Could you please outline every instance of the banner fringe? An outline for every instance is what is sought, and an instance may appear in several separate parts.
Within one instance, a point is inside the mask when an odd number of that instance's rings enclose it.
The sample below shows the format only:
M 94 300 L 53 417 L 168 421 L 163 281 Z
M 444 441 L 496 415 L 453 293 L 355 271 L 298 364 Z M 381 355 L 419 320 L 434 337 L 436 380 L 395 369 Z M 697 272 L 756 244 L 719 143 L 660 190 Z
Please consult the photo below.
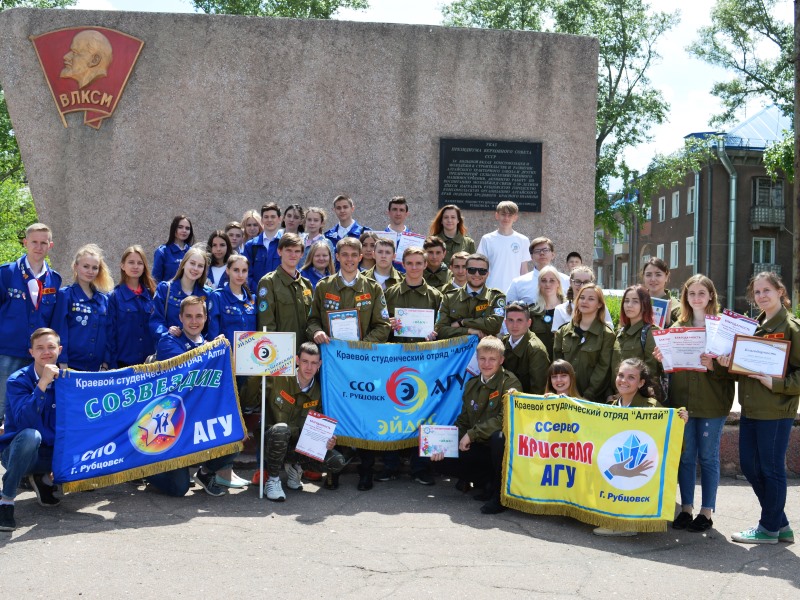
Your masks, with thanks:
M 181 365 L 198 355 L 222 345 L 227 345 L 230 349 L 230 345 L 226 338 L 222 337 L 206 343 L 198 347 L 177 356 L 173 358 L 162 361 L 157 361 L 149 364 L 131 365 L 135 373 L 156 373 L 172 369 Z
M 205 462 L 212 459 L 239 452 L 243 449 L 243 442 L 233 442 L 228 444 L 186 455 L 170 460 L 143 466 L 108 475 L 70 482 L 59 483 L 64 494 L 101 488 L 161 473 L 179 468 L 187 467 Z
M 648 533 L 663 532 L 667 531 L 668 521 L 657 519 L 623 519 L 602 515 L 573 506 L 565 505 L 554 505 L 534 503 L 516 498 L 510 497 L 503 493 L 500 502 L 505 506 L 524 513 L 539 515 L 562 516 L 569 517 L 593 526 L 623 531 L 630 531 Z
M 364 440 L 359 438 L 344 436 L 336 436 L 337 445 L 353 447 L 360 449 L 369 450 L 383 451 L 400 450 L 409 448 L 418 447 L 419 443 L 418 437 L 403 440 L 391 441 L 382 441 Z

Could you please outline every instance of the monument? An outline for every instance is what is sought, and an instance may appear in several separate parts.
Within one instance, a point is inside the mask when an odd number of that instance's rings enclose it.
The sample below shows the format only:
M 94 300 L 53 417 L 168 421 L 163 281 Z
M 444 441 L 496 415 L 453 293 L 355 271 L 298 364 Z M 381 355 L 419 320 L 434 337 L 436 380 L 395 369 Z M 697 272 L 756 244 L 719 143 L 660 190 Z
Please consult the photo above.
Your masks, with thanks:
M 189 214 L 198 239 L 267 201 L 320 206 L 330 211 L 334 196 L 343 192 L 355 199 L 358 221 L 380 229 L 387 225 L 386 206 L 392 195 L 405 195 L 411 203 L 409 226 L 422 234 L 445 199 L 460 197 L 472 238 L 494 229 L 493 198 L 509 194 L 524 209 L 516 229 L 531 237 L 544 234 L 554 239 L 561 259 L 572 249 L 590 257 L 593 243 L 594 149 L 598 44 L 591 38 L 544 33 L 347 22 L 174 14 L 58 10 L 12 9 L 0 13 L 0 77 L 39 217 L 54 228 L 56 245 L 51 255 L 57 268 L 67 272 L 74 251 L 86 241 L 100 244 L 113 268 L 127 244 L 140 243 L 149 251 L 165 241 L 172 215 Z M 458 155 L 458 149 L 477 148 L 475 164 Z

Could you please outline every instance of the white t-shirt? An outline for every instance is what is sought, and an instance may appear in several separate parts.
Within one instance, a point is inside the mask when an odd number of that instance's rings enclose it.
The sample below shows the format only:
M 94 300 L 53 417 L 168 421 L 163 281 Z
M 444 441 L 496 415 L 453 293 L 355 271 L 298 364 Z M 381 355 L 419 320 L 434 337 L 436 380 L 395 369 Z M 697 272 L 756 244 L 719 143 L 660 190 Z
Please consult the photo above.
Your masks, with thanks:
M 523 275 L 514 278 L 511 283 L 506 293 L 506 302 L 522 301 L 530 305 L 537 303 L 539 286 L 538 282 L 539 276 L 539 271 L 536 269 Z M 558 276 L 561 282 L 562 291 L 565 295 L 569 287 L 570 283 L 568 275 L 558 272 Z
M 477 252 L 486 255 L 490 262 L 489 275 L 487 281 L 488 287 L 494 288 L 506 293 L 513 279 L 519 276 L 520 270 L 520 265 L 530 259 L 529 250 L 529 238 L 515 231 L 510 235 L 502 235 L 496 230 L 483 236 L 480 241 Z

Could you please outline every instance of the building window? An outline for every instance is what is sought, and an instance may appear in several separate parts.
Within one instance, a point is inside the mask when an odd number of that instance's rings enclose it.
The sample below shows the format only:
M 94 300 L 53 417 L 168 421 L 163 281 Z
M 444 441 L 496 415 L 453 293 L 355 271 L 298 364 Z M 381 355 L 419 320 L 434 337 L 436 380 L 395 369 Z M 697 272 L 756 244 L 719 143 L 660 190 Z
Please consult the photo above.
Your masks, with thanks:
M 670 269 L 677 268 L 679 265 L 679 245 L 678 241 L 671 242 L 670 261 Z
M 672 193 L 671 217 L 676 219 L 679 215 L 680 193 L 681 192 L 677 191 Z
M 618 244 L 624 243 L 628 241 L 628 233 L 625 224 L 620 224 L 619 234 L 614 238 L 614 243 L 620 243 Z
M 666 198 L 662 196 L 658 200 L 658 221 L 662 223 L 665 219 L 666 205 Z
M 753 262 L 758 263 L 775 264 L 775 238 L 753 238 Z
M 620 268 L 620 288 L 624 288 L 628 286 L 628 262 L 622 262 Z
M 596 269 L 596 276 L 597 284 L 602 288 L 604 288 L 603 281 L 603 266 L 598 266 Z
M 645 216 L 645 220 L 650 221 L 652 218 L 652 205 L 648 205 L 646 211 Z
M 754 178 L 753 206 L 764 207 L 784 207 L 783 188 L 783 180 L 772 181 L 769 177 L 761 177 L 759 178 Z
M 601 229 L 599 229 L 594 231 L 594 244 L 595 248 L 603 248 L 604 231 Z
M 694 265 L 695 261 L 695 241 L 694 236 L 686 237 L 685 244 L 685 250 L 686 256 L 685 261 L 687 266 Z
M 656 257 L 662 260 L 664 260 L 664 244 L 658 244 L 656 247 Z
M 643 255 L 642 256 L 641 263 L 642 265 L 646 265 L 650 260 L 651 259 L 651 255 L 649 254 L 645 254 Z
M 686 209 L 687 214 L 692 214 L 695 212 L 696 202 L 696 190 L 694 186 L 689 188 L 687 196 L 687 211 Z

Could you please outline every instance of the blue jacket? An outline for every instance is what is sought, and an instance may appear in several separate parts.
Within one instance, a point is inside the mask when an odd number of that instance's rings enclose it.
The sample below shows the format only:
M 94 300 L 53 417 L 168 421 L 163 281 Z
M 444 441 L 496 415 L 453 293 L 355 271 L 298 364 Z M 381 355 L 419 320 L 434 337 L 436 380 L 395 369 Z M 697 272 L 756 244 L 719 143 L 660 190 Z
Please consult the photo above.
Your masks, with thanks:
M 246 242 L 243 254 L 250 262 L 249 269 L 248 282 L 250 289 L 256 289 L 261 278 L 268 273 L 277 269 L 280 264 L 280 258 L 277 252 L 278 244 L 283 232 L 279 231 L 274 239 L 266 247 L 264 244 L 264 234 L 263 232 L 256 237 Z
M 152 275 L 157 282 L 166 281 L 171 280 L 175 275 L 184 256 L 189 248 L 188 244 L 182 249 L 176 243 L 160 245 L 155 251 L 153 264 Z
M 315 289 L 319 281 L 331 275 L 331 273 L 327 273 L 327 268 L 325 274 L 320 275 L 313 266 L 309 266 L 309 267 L 300 271 L 301 276 L 304 277 L 310 281 L 312 285 L 312 289 Z
M 179 318 L 181 301 L 188 296 L 183 290 L 179 281 L 165 281 L 158 284 L 153 302 L 153 311 L 150 317 L 149 326 L 152 337 L 157 340 L 162 336 L 168 333 L 169 327 L 174 326 L 183 328 Z M 206 299 L 209 292 L 203 287 L 196 284 L 192 295 Z M 166 299 L 169 290 L 169 300 Z
M 59 289 L 52 327 L 60 336 L 63 349 L 59 358 L 59 363 L 65 363 L 71 368 L 83 371 L 98 371 L 103 363 L 109 364 L 110 360 L 108 344 L 108 335 L 110 323 L 108 308 L 108 295 L 96 290 L 90 300 L 77 283 Z
M 148 289 L 143 286 L 141 294 L 136 294 L 125 284 L 120 284 L 109 294 L 109 305 L 110 327 L 109 340 L 110 368 L 118 368 L 120 362 L 127 365 L 142 364 L 148 355 L 152 354 L 155 350 L 155 339 L 152 335 L 149 328 L 149 320 L 154 308 L 154 302 Z
M 234 341 L 234 331 L 256 331 L 256 308 L 253 296 L 246 291 L 246 300 L 240 300 L 233 294 L 229 287 L 225 287 L 212 292 L 207 302 L 208 308 L 208 316 L 207 335 L 208 339 L 214 339 L 220 334 L 224 334 L 230 343 L 232 348 L 235 348 Z
M 223 272 L 223 273 L 218 282 L 214 280 L 214 275 L 213 270 L 209 266 L 207 276 L 207 287 L 214 289 L 221 289 L 228 283 L 229 279 L 227 271 Z
M 5 432 L 0 438 L 0 450 L 4 450 L 18 433 L 25 429 L 36 429 L 42 436 L 42 446 L 54 447 L 56 420 L 56 403 L 54 389 L 52 383 L 43 393 L 37 386 L 38 380 L 33 363 L 13 373 L 8 379 L 5 414 Z
M 2 323 L 2 334 L 0 338 L 0 355 L 30 358 L 28 350 L 30 337 L 35 330 L 42 327 L 50 327 L 57 299 L 57 292 L 61 285 L 62 280 L 60 275 L 48 267 L 41 281 L 42 289 L 38 309 L 32 304 L 27 283 L 32 276 L 25 266 L 25 255 L 16 261 L 0 266 L 0 323 Z
M 359 239 L 361 235 L 364 231 L 372 231 L 372 229 L 368 227 L 360 225 L 357 221 L 354 220 L 352 225 L 348 230 L 345 237 L 352 237 Z M 338 232 L 338 224 L 325 232 L 325 237 L 330 240 L 335 248 L 337 243 L 340 239 Z
M 161 361 L 173 358 L 200 346 L 207 342 L 204 338 L 199 344 L 192 341 L 184 333 L 179 338 L 172 335 L 165 335 L 160 338 L 157 345 L 157 360 Z

